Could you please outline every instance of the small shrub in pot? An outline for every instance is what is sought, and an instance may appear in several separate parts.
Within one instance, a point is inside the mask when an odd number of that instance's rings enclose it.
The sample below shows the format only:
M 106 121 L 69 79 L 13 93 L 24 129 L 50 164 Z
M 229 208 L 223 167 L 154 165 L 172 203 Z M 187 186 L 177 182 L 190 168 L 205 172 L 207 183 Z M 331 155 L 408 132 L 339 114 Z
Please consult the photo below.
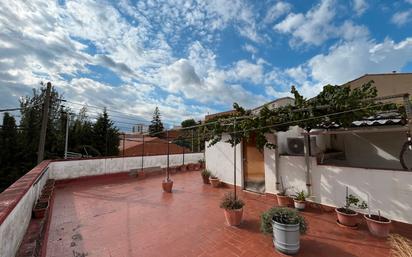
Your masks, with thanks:
M 276 194 L 277 198 L 278 205 L 282 207 L 288 207 L 293 206 L 293 199 L 289 196 L 287 194 L 287 190 L 290 189 L 284 186 L 282 177 L 280 177 L 280 181 L 281 187 L 278 193 Z
M 210 184 L 209 177 L 211 176 L 211 172 L 209 170 L 205 169 L 203 170 L 202 170 L 201 174 L 203 181 L 204 184 Z
M 210 183 L 211 183 L 214 188 L 218 188 L 220 185 L 220 181 L 218 177 L 214 175 L 211 175 L 209 178 Z
M 241 224 L 243 214 L 243 210 L 244 202 L 240 199 L 236 197 L 236 199 L 233 193 L 226 193 L 222 200 L 220 204 L 220 208 L 223 208 L 224 210 L 225 217 L 228 224 L 229 225 L 233 226 L 237 226 Z
M 308 195 L 303 190 L 298 192 L 297 192 L 293 195 L 294 205 L 296 209 L 300 210 L 304 210 L 306 205 L 306 198 Z
M 357 212 L 353 210 L 353 208 L 362 209 L 366 209 L 367 205 L 365 201 L 362 201 L 356 196 L 348 193 L 348 189 L 346 186 L 346 197 L 345 206 L 338 208 L 335 209 L 335 210 L 337 214 L 338 223 L 341 225 L 347 226 L 348 227 L 357 228 L 358 224 L 358 214 Z
M 295 254 L 299 251 L 300 247 L 300 235 L 306 232 L 307 228 L 307 224 L 303 216 L 300 215 L 297 210 L 291 208 L 283 207 L 274 207 L 265 212 L 261 216 L 261 231 L 264 233 L 269 234 L 273 233 L 273 243 L 276 249 L 281 252 L 287 254 Z
M 382 216 L 381 217 L 380 211 L 378 211 L 378 215 L 365 214 L 364 217 L 366 221 L 369 230 L 371 234 L 378 237 L 382 237 L 384 238 L 389 236 L 390 229 L 391 225 L 391 220 Z

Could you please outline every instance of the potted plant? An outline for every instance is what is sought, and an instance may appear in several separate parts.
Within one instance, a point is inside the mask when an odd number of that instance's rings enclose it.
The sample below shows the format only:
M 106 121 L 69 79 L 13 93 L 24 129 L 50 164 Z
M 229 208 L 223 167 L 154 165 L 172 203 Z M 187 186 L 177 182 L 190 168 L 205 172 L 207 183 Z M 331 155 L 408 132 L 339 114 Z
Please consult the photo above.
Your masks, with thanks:
M 261 232 L 269 234 L 273 234 L 273 243 L 276 249 L 281 252 L 287 254 L 295 254 L 299 251 L 300 247 L 300 235 L 306 232 L 307 228 L 307 224 L 303 216 L 300 215 L 297 210 L 285 207 L 274 207 L 265 212 L 261 216 Z
M 39 218 L 37 219 L 43 218 L 48 207 L 48 202 L 41 201 L 38 201 L 34 207 L 33 210 L 33 214 L 34 218 Z
M 165 192 L 170 193 L 172 192 L 173 182 L 170 178 L 169 167 L 167 167 L 166 170 L 166 177 L 162 182 L 162 187 L 164 191 Z
M 365 214 L 364 216 L 369 230 L 372 235 L 379 237 L 388 237 L 390 231 L 391 221 L 391 220 L 381 216 L 380 211 L 378 211 L 378 215 Z
M 211 175 L 209 178 L 210 183 L 211 183 L 214 188 L 218 188 L 220 185 L 220 181 L 218 177 L 214 175 Z
M 211 172 L 209 170 L 205 169 L 203 170 L 202 170 L 201 174 L 203 181 L 204 184 L 210 184 L 209 177 L 211 176 Z
M 200 164 L 200 168 L 203 169 L 205 168 L 205 161 L 202 157 L 202 159 L 199 159 L 198 162 Z
M 348 194 L 348 187 L 346 187 L 346 201 L 345 206 L 338 208 L 335 209 L 335 210 L 337 214 L 337 219 L 338 224 L 356 229 L 358 226 L 358 213 L 352 209 L 350 208 L 366 209 L 367 205 L 365 201 L 361 202 L 359 198 L 351 194 Z
M 299 210 L 304 210 L 305 208 L 306 202 L 306 198 L 307 194 L 302 190 L 303 191 L 296 192 L 294 196 L 293 194 L 294 206 L 295 208 Z
M 278 193 L 276 194 L 277 198 L 278 205 L 282 207 L 286 207 L 291 206 L 293 205 L 293 201 L 291 197 L 287 195 L 287 190 L 289 189 L 284 186 L 282 177 L 280 177 L 280 183 L 281 187 Z
M 239 226 L 242 220 L 244 202 L 240 199 L 235 197 L 233 193 L 229 192 L 231 193 L 226 193 L 221 202 L 220 207 L 224 209 L 224 212 L 227 223 L 231 226 Z
M 187 166 L 184 164 L 183 163 L 180 167 L 180 171 L 185 172 L 187 170 Z

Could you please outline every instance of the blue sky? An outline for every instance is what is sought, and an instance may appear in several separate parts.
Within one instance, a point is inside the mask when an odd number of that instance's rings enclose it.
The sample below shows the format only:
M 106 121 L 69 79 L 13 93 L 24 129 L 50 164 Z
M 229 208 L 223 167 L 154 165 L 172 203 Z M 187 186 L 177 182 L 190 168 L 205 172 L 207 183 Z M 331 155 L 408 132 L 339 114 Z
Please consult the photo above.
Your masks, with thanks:
M 31 88 L 38 87 L 40 81 L 50 80 L 68 100 L 92 105 L 105 106 L 110 109 L 132 114 L 138 120 L 149 120 L 155 106 L 159 106 L 164 120 L 169 124 L 178 124 L 182 119 L 191 118 L 201 119 L 205 114 L 230 109 L 234 101 L 246 107 L 255 107 L 273 99 L 289 95 L 291 85 L 296 85 L 305 96 L 309 97 L 317 94 L 325 84 L 340 84 L 367 73 L 412 72 L 412 0 L 386 1 L 358 0 L 280 1 L 212 0 L 205 1 L 187 0 L 160 1 L 156 0 L 138 1 L 132 0 L 110 1 L 72 0 L 48 1 L 35 0 L 31 1 L 0 1 L 0 107 L 11 107 L 17 105 L 19 97 L 30 94 Z M 73 112 L 80 107 L 74 104 Z

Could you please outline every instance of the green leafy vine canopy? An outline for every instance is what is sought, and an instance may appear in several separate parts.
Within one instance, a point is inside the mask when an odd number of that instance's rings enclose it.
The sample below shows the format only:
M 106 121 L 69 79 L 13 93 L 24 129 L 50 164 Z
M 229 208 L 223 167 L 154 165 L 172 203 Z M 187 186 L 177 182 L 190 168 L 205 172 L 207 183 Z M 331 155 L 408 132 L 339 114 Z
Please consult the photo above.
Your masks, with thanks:
M 314 128 L 324 127 L 350 127 L 353 121 L 359 120 L 366 117 L 375 115 L 377 112 L 385 110 L 396 110 L 402 113 L 402 106 L 398 106 L 393 103 L 388 103 L 376 102 L 377 90 L 373 85 L 374 81 L 370 81 L 360 87 L 352 89 L 348 86 L 341 86 L 325 85 L 323 89 L 316 97 L 309 99 L 304 98 L 293 85 L 290 91 L 294 97 L 294 104 L 273 109 L 269 109 L 268 106 L 264 106 L 256 116 L 250 110 L 246 110 L 235 102 L 233 105 L 235 111 L 230 114 L 215 117 L 205 123 L 204 130 L 205 139 L 209 142 L 209 147 L 222 140 L 222 134 L 229 134 L 230 136 L 226 142 L 233 146 L 238 144 L 244 139 L 249 140 L 253 134 L 256 140 L 256 147 L 261 150 L 265 147 L 270 148 L 277 147 L 266 139 L 266 134 L 278 131 L 287 131 L 290 126 L 298 126 L 308 131 Z

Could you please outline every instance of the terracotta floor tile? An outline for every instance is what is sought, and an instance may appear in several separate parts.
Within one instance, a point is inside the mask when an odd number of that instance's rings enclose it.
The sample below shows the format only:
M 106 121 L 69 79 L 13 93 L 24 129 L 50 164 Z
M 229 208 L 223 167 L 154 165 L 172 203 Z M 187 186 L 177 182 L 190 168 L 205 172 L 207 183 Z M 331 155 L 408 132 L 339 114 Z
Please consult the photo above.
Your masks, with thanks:
M 173 175 L 174 189 L 172 194 L 162 192 L 161 185 L 162 177 L 151 177 L 141 180 L 120 177 L 99 179 L 79 180 L 59 186 L 55 192 L 55 199 L 48 239 L 47 257 L 81 256 L 85 254 L 89 257 L 149 257 L 166 256 L 170 257 L 199 256 L 205 257 L 216 256 L 284 256 L 274 250 L 271 236 L 261 234 L 260 229 L 259 215 L 275 203 L 274 198 L 243 192 L 239 192 L 245 203 L 244 221 L 239 228 L 226 226 L 223 212 L 219 207 L 220 198 L 230 189 L 216 189 L 202 183 L 199 172 L 187 172 Z M 366 226 L 361 226 L 358 231 L 344 230 L 336 225 L 335 214 L 312 209 L 303 213 L 309 224 L 309 229 L 306 235 L 302 236 L 300 253 L 296 256 L 366 256 L 383 257 L 389 255 L 389 246 L 385 240 L 374 238 L 368 233 Z M 412 226 L 394 225 L 394 231 L 412 237 Z

